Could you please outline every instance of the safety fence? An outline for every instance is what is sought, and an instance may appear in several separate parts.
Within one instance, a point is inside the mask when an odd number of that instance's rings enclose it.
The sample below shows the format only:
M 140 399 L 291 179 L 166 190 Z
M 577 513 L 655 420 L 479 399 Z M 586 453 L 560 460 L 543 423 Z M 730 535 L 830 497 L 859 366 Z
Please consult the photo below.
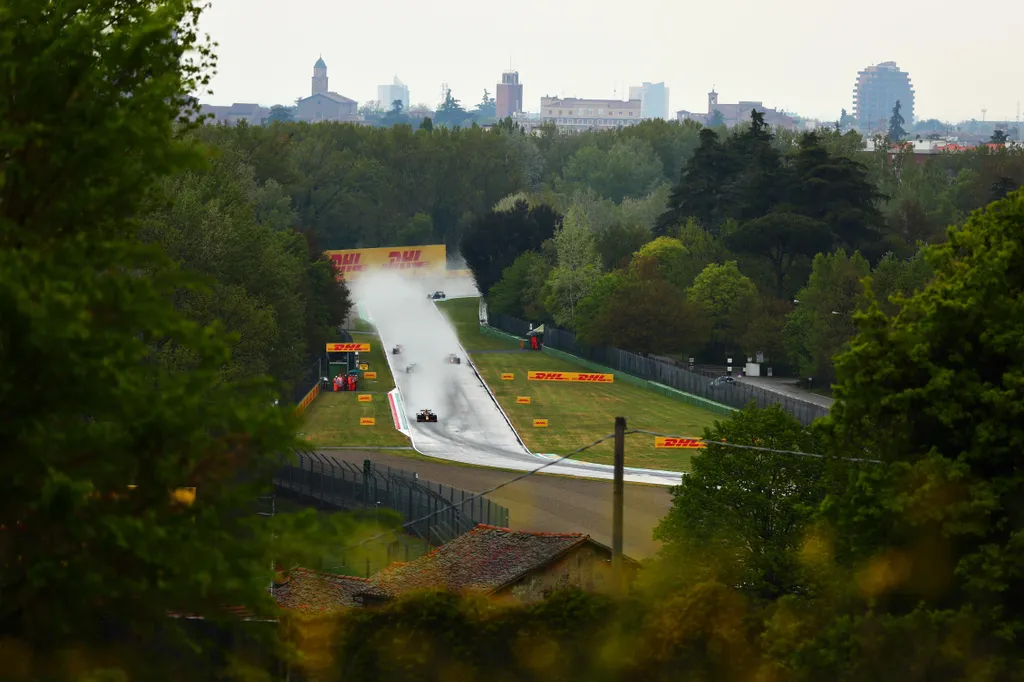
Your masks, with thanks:
M 572 332 L 549 325 L 544 325 L 544 346 L 554 349 L 587 361 L 695 396 L 741 410 L 752 401 L 762 408 L 777 404 L 804 424 L 808 424 L 828 414 L 828 408 L 797 398 L 740 382 L 714 383 L 708 370 L 693 371 L 658 358 L 642 356 L 638 354 L 610 347 L 591 347 L 578 343 Z M 489 316 L 489 324 L 497 329 L 519 336 L 524 336 L 532 329 L 529 322 L 492 312 Z
M 480 523 L 509 527 L 509 510 L 483 497 L 474 497 L 472 493 L 420 479 L 417 473 L 378 466 L 366 459 L 362 468 L 346 461 L 315 452 L 298 452 L 294 462 L 284 462 L 274 479 L 277 491 L 289 493 L 323 508 L 345 510 L 386 508 L 399 512 L 406 522 L 415 521 L 404 531 L 436 547 L 472 529 Z

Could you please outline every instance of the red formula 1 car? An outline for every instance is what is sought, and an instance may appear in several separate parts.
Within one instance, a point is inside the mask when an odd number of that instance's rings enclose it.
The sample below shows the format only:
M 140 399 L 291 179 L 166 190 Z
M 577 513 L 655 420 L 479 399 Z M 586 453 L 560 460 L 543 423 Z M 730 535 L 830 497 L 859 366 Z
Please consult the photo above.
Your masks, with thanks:
M 418 412 L 416 416 L 417 422 L 427 422 L 436 423 L 438 419 L 437 415 L 428 409 L 425 409 Z

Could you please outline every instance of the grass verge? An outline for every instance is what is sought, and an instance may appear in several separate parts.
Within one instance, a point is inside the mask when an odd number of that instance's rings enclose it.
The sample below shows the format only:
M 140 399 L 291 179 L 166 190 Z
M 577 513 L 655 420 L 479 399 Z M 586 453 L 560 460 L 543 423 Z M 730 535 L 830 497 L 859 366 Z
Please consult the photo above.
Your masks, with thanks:
M 312 447 L 353 446 L 409 446 L 409 439 L 395 429 L 386 393 L 372 393 L 372 401 L 368 403 L 359 403 L 356 397 L 364 392 L 338 392 L 329 391 L 320 394 L 306 410 L 302 436 Z M 374 426 L 362 426 L 359 419 L 363 417 L 373 417 L 376 421 Z
M 535 352 L 505 354 L 471 353 L 475 350 L 517 348 L 515 342 L 490 337 L 479 332 L 478 299 L 458 299 L 439 304 L 455 327 L 463 346 L 470 352 L 473 361 L 528 447 L 533 451 L 562 455 L 613 432 L 615 416 L 626 416 L 628 428 L 638 428 L 676 435 L 702 436 L 704 427 L 710 426 L 721 416 L 624 382 L 605 384 L 527 381 L 527 371 L 589 371 L 570 362 Z M 653 436 L 636 434 L 626 437 L 626 466 L 689 472 L 692 450 L 655 449 Z M 579 460 L 609 464 L 613 464 L 613 444 L 609 441 L 576 455 Z M 548 419 L 549 427 L 533 428 L 533 419 Z M 514 373 L 513 381 L 502 381 L 501 373 Z M 531 397 L 531 404 L 519 405 L 516 398 Z
M 519 344 L 509 339 L 495 338 L 481 333 L 479 322 L 479 298 L 460 298 L 437 303 L 439 308 L 446 316 L 452 324 L 463 347 L 469 352 L 477 350 L 502 350 L 519 348 Z
M 360 363 L 368 364 L 368 369 L 377 373 L 376 379 L 360 379 L 358 388 L 361 390 L 386 392 L 392 390 L 395 386 L 394 380 L 390 370 L 385 355 L 392 349 L 383 347 L 380 338 L 373 334 L 352 332 L 353 341 L 359 343 L 369 343 L 371 348 L 369 352 L 360 353 Z

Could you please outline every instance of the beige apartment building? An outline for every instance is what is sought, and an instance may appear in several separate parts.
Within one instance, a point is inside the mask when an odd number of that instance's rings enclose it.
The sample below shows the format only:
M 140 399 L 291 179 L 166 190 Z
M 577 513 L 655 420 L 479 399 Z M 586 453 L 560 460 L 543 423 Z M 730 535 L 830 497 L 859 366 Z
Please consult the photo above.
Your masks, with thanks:
M 542 123 L 554 123 L 559 130 L 568 131 L 602 130 L 637 124 L 642 120 L 642 103 L 640 99 L 631 99 L 627 101 L 608 99 L 590 99 L 542 97 L 540 116 Z

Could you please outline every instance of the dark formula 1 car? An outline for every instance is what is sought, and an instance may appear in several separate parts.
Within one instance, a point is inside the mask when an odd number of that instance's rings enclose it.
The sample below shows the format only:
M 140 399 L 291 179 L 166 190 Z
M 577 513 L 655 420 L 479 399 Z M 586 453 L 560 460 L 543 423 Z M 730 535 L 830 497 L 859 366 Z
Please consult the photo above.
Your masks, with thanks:
M 431 300 L 439 300 L 447 298 L 443 291 L 437 291 L 432 294 L 428 294 L 427 298 Z
M 436 423 L 438 420 L 437 415 L 429 410 L 425 409 L 418 412 L 416 416 L 417 422 L 429 422 Z
M 446 362 L 449 364 L 461 364 L 461 358 L 454 354 L 449 354 L 446 358 Z
M 396 355 L 401 354 L 404 349 L 404 348 L 401 344 L 397 344 L 393 349 L 392 353 Z
M 416 366 L 415 363 L 408 364 L 405 370 L 406 373 L 411 373 L 415 370 Z

